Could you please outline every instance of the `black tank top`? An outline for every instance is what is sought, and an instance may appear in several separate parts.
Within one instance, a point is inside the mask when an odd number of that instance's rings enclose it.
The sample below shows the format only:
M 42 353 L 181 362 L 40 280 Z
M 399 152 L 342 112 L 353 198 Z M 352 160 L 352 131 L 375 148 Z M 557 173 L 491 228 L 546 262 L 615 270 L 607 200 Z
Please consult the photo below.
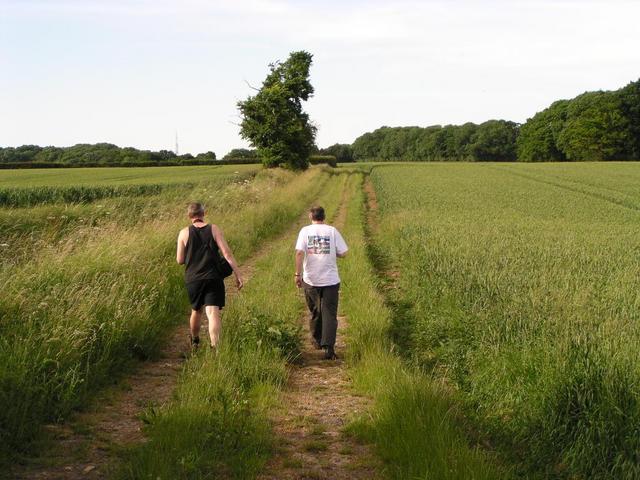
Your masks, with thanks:
M 204 280 L 217 279 L 221 279 L 214 265 L 218 260 L 220 255 L 219 250 L 212 233 L 211 225 L 207 224 L 208 225 L 198 228 L 193 225 L 189 226 L 189 237 L 186 245 L 185 258 L 185 282 L 187 283 Z

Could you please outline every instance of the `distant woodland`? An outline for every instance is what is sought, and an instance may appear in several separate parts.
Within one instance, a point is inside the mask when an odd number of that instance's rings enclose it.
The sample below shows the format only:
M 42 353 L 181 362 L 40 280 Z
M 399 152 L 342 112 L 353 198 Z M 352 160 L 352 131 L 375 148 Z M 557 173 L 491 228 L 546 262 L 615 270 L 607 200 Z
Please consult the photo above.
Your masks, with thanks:
M 521 161 L 525 162 L 548 161 L 640 160 L 640 80 L 615 91 L 586 92 L 570 100 L 558 100 L 522 124 L 504 120 L 490 120 L 481 124 L 467 123 L 460 125 L 437 125 L 425 127 L 383 127 L 358 137 L 351 146 L 353 157 L 357 160 L 414 161 Z
M 217 159 L 214 152 L 207 152 L 194 156 L 190 154 L 178 155 L 171 151 L 163 150 L 157 152 L 145 150 L 140 150 L 130 147 L 123 148 L 107 143 L 99 143 L 97 144 L 80 144 L 69 147 L 62 147 L 27 145 L 16 147 L 0 148 L 0 164 L 10 164 L 26 166 L 24 164 L 43 164 L 49 166 L 129 166 L 162 165 L 185 165 L 210 164 Z

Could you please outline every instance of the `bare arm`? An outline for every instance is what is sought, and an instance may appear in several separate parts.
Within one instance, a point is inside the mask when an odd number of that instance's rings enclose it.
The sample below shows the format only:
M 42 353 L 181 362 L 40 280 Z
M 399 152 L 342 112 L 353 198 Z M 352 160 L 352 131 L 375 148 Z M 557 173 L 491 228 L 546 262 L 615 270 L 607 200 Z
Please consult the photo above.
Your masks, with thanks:
M 179 232 L 177 243 L 177 250 L 176 257 L 177 263 L 181 265 L 185 263 L 185 255 L 186 243 L 188 236 L 188 229 L 184 229 Z
M 236 279 L 236 284 L 240 290 L 243 286 L 243 282 L 241 274 L 236 261 L 230 248 L 224 237 L 223 233 L 221 229 L 215 225 L 212 225 L 212 231 L 215 240 L 222 254 L 232 268 Z
M 336 256 L 339 258 L 343 258 L 347 255 L 348 247 L 342 236 L 338 230 L 336 228 L 335 232 L 336 236 Z
M 303 269 L 304 251 L 296 250 L 295 257 L 295 272 L 296 274 L 295 279 L 296 285 L 299 289 L 302 285 L 302 273 Z

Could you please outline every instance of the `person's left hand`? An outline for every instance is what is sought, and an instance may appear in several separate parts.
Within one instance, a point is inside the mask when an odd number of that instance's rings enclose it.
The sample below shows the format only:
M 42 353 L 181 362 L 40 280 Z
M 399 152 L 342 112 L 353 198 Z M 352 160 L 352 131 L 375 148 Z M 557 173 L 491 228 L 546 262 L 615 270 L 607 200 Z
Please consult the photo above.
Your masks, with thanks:
M 244 284 L 242 277 L 240 275 L 236 275 L 236 277 L 235 277 L 237 289 L 240 290 L 243 288 Z
M 301 288 L 302 286 L 302 280 L 301 276 L 296 276 L 295 279 L 295 283 L 297 288 Z

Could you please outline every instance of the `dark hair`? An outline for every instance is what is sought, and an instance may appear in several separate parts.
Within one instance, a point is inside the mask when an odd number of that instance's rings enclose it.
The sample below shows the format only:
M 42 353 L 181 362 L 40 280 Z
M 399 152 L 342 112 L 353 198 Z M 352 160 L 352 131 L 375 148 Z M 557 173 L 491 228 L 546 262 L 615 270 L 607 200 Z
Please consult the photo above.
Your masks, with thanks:
M 309 211 L 311 215 L 312 220 L 315 221 L 324 221 L 325 217 L 325 212 L 323 207 L 319 206 L 312 206 Z

